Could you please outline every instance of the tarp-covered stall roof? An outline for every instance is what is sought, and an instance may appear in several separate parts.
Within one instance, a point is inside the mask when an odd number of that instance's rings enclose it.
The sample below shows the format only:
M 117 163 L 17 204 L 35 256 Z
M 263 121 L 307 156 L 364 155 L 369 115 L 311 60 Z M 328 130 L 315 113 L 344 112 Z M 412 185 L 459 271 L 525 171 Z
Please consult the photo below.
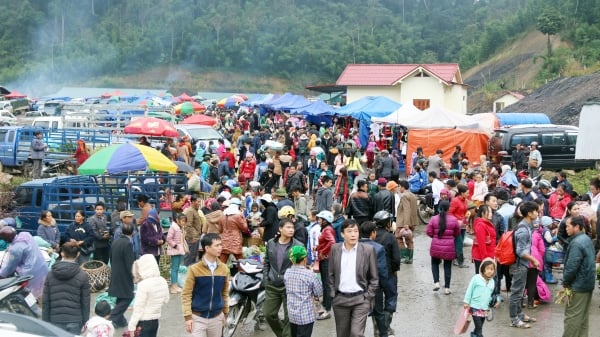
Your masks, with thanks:
M 550 118 L 546 114 L 542 113 L 497 113 L 496 116 L 498 120 L 500 126 L 507 126 L 529 124 L 551 124 Z
M 580 115 L 579 122 L 579 131 L 576 145 L 575 158 L 577 160 L 583 159 L 594 160 L 600 160 L 600 146 L 598 146 L 598 127 L 600 124 L 600 101 L 583 105 Z

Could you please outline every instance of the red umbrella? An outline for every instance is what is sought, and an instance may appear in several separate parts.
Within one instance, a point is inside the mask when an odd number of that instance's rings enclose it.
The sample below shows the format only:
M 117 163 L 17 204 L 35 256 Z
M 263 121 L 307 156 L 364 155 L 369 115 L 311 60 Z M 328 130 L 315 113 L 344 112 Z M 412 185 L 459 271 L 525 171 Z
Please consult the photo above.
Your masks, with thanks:
M 27 97 L 27 95 L 21 93 L 15 90 L 16 91 L 13 91 L 9 94 L 5 95 L 6 100 L 7 99 L 22 98 Z
M 118 90 L 116 90 L 112 92 L 107 92 L 101 95 L 101 98 L 109 98 L 115 96 L 117 97 L 126 96 L 126 94 L 120 90 L 116 89 Z
M 190 101 L 194 101 L 194 98 L 190 96 L 184 92 L 184 93 L 177 97 L 181 102 Z
M 182 124 L 188 124 L 203 125 L 212 126 L 216 124 L 216 122 L 215 118 L 205 115 L 201 114 L 197 114 L 190 117 L 184 119 L 181 123 Z
M 129 134 L 137 134 L 153 136 L 176 137 L 180 136 L 177 130 L 171 123 L 164 120 L 152 117 L 142 117 L 131 121 L 124 129 L 124 133 Z

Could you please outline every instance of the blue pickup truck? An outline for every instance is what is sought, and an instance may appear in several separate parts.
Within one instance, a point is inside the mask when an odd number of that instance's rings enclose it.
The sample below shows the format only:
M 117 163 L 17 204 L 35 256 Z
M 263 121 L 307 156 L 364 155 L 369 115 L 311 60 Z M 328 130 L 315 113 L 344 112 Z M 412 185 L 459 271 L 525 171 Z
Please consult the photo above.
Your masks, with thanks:
M 26 177 L 31 170 L 32 165 L 28 159 L 30 154 L 30 145 L 36 131 L 42 131 L 44 143 L 48 145 L 48 149 L 44 161 L 45 166 L 51 164 L 73 157 L 77 144 L 77 140 L 81 138 L 85 140 L 90 151 L 93 152 L 96 148 L 108 146 L 115 142 L 115 138 L 110 129 L 67 129 L 53 130 L 28 127 L 6 126 L 0 128 L 0 171 L 21 171 Z
M 115 208 L 118 199 L 122 198 L 126 200 L 129 208 L 135 213 L 139 213 L 139 209 L 136 199 L 138 194 L 146 194 L 161 214 L 161 217 L 171 217 L 170 203 L 166 201 L 169 196 L 177 194 L 187 194 L 187 180 L 184 174 L 171 174 L 148 173 L 144 174 L 87 176 L 62 176 L 51 178 L 33 180 L 22 184 L 15 189 L 14 203 L 17 215 L 17 228 L 35 234 L 37 230 L 39 217 L 42 210 L 47 210 L 51 211 L 62 234 L 74 220 L 74 213 L 79 210 L 83 210 L 87 218 L 93 215 L 96 202 L 101 201 L 106 204 L 106 213 L 110 214 Z

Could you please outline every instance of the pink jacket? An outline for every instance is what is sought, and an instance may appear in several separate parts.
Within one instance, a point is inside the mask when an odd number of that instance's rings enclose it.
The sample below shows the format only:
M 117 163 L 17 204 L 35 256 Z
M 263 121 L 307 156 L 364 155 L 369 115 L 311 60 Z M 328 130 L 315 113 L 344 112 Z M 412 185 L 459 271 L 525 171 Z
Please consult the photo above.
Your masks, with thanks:
M 176 223 L 172 223 L 169 229 L 167 236 L 167 255 L 171 256 L 176 255 L 185 255 L 184 247 L 182 243 L 182 237 L 183 237 L 181 228 Z
M 537 228 L 532 231 L 531 251 L 531 255 L 540 262 L 538 266 L 538 270 L 542 271 L 543 267 L 543 258 L 545 254 L 545 247 L 544 242 L 541 231 Z M 534 268 L 533 263 L 529 263 L 529 268 Z

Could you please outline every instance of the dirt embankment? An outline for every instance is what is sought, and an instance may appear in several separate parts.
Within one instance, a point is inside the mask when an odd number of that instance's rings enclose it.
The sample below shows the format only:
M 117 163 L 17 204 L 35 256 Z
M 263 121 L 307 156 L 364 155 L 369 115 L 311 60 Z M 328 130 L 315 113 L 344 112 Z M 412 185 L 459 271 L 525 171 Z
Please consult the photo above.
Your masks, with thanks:
M 600 102 L 600 71 L 589 75 L 567 78 L 561 78 L 551 82 L 533 92 L 520 101 L 505 108 L 500 112 L 545 112 L 554 124 L 564 124 L 579 125 L 579 116 L 582 105 L 587 102 Z

